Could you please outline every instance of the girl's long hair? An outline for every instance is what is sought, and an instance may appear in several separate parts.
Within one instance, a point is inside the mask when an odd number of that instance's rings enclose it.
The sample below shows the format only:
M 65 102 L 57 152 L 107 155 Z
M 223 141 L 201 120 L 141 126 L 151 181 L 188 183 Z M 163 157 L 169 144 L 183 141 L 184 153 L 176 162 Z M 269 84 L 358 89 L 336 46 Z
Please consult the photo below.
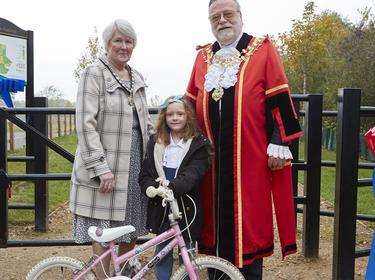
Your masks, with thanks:
M 181 100 L 185 110 L 186 116 L 186 123 L 182 137 L 185 141 L 200 134 L 200 130 L 198 125 L 196 113 L 191 103 L 182 96 Z M 154 141 L 166 145 L 170 145 L 170 129 L 167 125 L 166 120 L 166 113 L 169 103 L 168 106 L 160 111 L 156 128 L 156 132 L 154 136 Z M 165 103 L 169 100 L 175 98 L 175 96 L 171 96 L 166 99 Z

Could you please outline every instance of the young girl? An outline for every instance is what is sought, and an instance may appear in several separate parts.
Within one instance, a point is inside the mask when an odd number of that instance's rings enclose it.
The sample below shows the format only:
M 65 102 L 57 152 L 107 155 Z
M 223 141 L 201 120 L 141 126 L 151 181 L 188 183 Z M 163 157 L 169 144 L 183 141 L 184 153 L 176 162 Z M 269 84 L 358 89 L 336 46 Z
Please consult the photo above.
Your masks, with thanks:
M 159 182 L 155 181 L 160 177 L 173 191 L 174 195 L 178 202 L 182 217 L 179 223 L 182 230 L 192 222 L 194 214 L 194 207 L 192 201 L 186 196 L 188 195 L 193 199 L 197 209 L 195 220 L 188 230 L 184 231 L 184 238 L 188 246 L 196 241 L 200 236 L 202 218 L 200 214 L 202 205 L 200 195 L 200 182 L 208 168 L 209 160 L 210 143 L 199 131 L 195 112 L 190 103 L 181 96 L 171 96 L 162 104 L 155 135 L 149 139 L 146 156 L 142 166 L 139 179 L 139 183 L 144 194 L 149 186 L 159 187 Z M 159 234 L 169 228 L 168 209 L 162 207 L 160 197 L 156 197 L 148 201 L 147 226 L 151 233 Z M 155 266 L 156 274 L 158 280 L 167 280 L 171 278 L 173 263 L 173 257 L 171 253 Z M 162 243 L 155 248 L 158 253 L 166 244 Z

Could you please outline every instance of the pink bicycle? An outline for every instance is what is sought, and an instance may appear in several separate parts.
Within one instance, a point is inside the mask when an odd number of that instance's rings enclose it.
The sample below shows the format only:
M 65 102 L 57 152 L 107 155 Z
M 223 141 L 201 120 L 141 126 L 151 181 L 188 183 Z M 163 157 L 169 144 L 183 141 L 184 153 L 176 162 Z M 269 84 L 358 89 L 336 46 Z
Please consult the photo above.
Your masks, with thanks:
M 149 187 L 146 192 L 149 197 L 154 197 L 158 195 L 163 198 L 163 207 L 169 203 L 171 211 L 169 217 L 171 228 L 130 251 L 120 256 L 116 252 L 115 240 L 121 236 L 136 230 L 131 225 L 107 229 L 103 229 L 95 227 L 90 227 L 88 231 L 91 238 L 97 242 L 105 243 L 109 248 L 102 255 L 91 257 L 87 264 L 73 258 L 55 256 L 43 260 L 31 269 L 26 278 L 28 280 L 56 279 L 83 280 L 96 280 L 94 270 L 95 266 L 100 263 L 106 256 L 110 255 L 115 276 L 108 276 L 107 279 L 120 280 L 141 279 L 169 252 L 178 245 L 183 262 L 171 278 L 176 280 L 183 279 L 233 279 L 244 280 L 243 276 L 237 268 L 229 262 L 221 258 L 214 256 L 202 256 L 196 257 L 193 249 L 187 249 L 178 222 L 181 217 L 176 199 L 174 197 L 172 190 L 162 187 L 157 188 Z M 138 272 L 133 278 L 121 276 L 121 273 L 130 260 L 156 245 L 168 240 L 172 240 L 143 267 Z

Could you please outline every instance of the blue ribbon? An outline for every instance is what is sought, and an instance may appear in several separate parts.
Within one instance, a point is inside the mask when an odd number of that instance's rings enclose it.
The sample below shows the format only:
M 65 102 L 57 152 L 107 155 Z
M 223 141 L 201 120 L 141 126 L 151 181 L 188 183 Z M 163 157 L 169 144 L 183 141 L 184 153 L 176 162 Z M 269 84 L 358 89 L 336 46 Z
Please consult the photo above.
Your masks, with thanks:
M 375 232 L 374 232 L 372 244 L 372 247 L 370 253 L 366 275 L 365 280 L 374 280 L 375 278 Z M 375 196 L 375 170 L 374 168 L 373 175 L 373 184 L 374 198 Z
M 169 99 L 159 106 L 161 110 L 166 109 L 170 104 L 175 103 L 182 103 L 183 95 L 177 95 L 179 96 L 174 96 L 174 97 Z
M 7 78 L 2 76 L 0 76 L 0 93 L 2 98 L 7 106 L 8 107 L 13 107 L 13 104 L 10 92 L 14 93 L 20 91 L 24 91 L 25 81 L 23 80 Z

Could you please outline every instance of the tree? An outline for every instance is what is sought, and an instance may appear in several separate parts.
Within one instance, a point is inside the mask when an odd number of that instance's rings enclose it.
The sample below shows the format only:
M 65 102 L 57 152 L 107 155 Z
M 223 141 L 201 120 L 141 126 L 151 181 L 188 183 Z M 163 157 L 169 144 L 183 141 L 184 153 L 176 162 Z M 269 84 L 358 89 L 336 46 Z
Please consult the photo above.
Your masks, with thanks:
M 59 89 L 52 85 L 48 86 L 46 86 L 36 94 L 37 96 L 48 97 L 46 98 L 57 100 L 62 99 L 63 94 Z
M 283 33 L 278 37 L 281 43 L 280 48 L 289 82 L 293 92 L 305 93 L 320 93 L 324 94 L 325 109 L 330 108 L 336 104 L 331 97 L 333 96 L 336 102 L 337 90 L 342 80 L 342 76 L 340 72 L 343 68 L 343 59 L 338 54 L 337 49 L 341 42 L 350 35 L 350 31 L 349 24 L 336 13 L 329 11 L 324 12 L 319 15 L 315 13 L 315 6 L 314 2 L 308 2 L 305 7 L 301 21 L 295 19 L 291 31 Z
M 81 73 L 87 66 L 91 64 L 98 58 L 105 53 L 104 49 L 98 36 L 97 28 L 95 26 L 94 28 L 94 34 L 89 36 L 87 45 L 84 52 L 81 55 L 77 63 L 76 69 L 74 71 L 74 75 L 76 82 L 79 82 L 81 74 Z
M 159 95 L 155 95 L 151 96 L 151 106 L 153 107 L 157 107 L 162 103 L 161 99 Z
M 348 86 L 361 88 L 363 93 L 362 102 L 363 105 L 374 105 L 375 103 L 374 91 L 375 83 L 375 16 L 371 13 L 371 9 L 367 8 L 361 12 L 362 19 L 355 25 L 354 25 L 352 34 L 343 42 L 340 54 L 345 58 L 347 70 L 346 78 Z
M 279 37 L 281 43 L 280 47 L 285 67 L 292 85 L 294 86 L 294 90 L 306 94 L 307 92 L 307 75 L 310 71 L 312 59 L 315 55 L 311 52 L 317 49 L 310 48 L 310 44 L 316 40 L 316 35 L 313 31 L 313 22 L 317 17 L 314 11 L 315 7 L 314 2 L 310 2 L 305 5 L 302 20 L 293 20 L 292 31 L 283 33 Z
M 375 84 L 375 17 L 370 8 L 366 8 L 360 12 L 361 18 L 358 23 L 351 23 L 333 11 L 325 11 L 316 15 L 314 2 L 309 2 L 305 7 L 302 19 L 294 21 L 291 31 L 279 35 L 279 46 L 291 89 L 295 93 L 320 93 L 324 94 L 323 105 L 325 110 L 336 110 L 338 88 L 360 88 L 362 92 L 362 105 L 369 106 L 375 106 L 375 96 L 374 92 Z M 361 125 L 363 132 L 372 126 L 372 119 L 362 118 Z M 334 126 L 335 119 L 324 119 L 326 125 Z
M 371 12 L 371 8 L 366 8 L 360 12 L 361 18 L 358 23 L 354 25 L 351 35 L 341 45 L 340 53 L 345 60 L 345 66 L 346 70 L 345 73 L 346 87 L 359 88 L 362 90 L 362 106 L 374 106 L 375 102 L 375 43 L 375 15 Z M 373 119 L 363 118 L 362 117 L 361 122 L 362 132 L 367 131 L 369 127 L 373 127 Z
M 43 89 L 36 93 L 37 96 L 47 97 L 48 99 L 48 106 L 51 107 L 66 107 L 67 101 L 63 99 L 63 94 L 61 90 L 52 85 L 48 86 L 45 86 Z

